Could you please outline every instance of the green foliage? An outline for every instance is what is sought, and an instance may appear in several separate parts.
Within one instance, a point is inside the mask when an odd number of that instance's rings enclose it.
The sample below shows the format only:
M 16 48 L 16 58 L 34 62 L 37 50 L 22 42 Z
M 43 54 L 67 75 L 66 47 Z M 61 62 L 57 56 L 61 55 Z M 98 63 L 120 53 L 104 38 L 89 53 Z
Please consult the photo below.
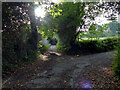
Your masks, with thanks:
M 118 36 L 118 30 L 120 27 L 120 23 L 119 23 L 115 21 L 108 23 L 102 26 L 104 31 L 103 34 L 104 38 L 105 37 Z
M 70 45 L 70 42 L 73 37 L 76 33 L 76 27 L 78 26 L 83 22 L 82 17 L 83 17 L 85 12 L 84 11 L 85 6 L 84 5 L 83 3 L 79 3 L 67 2 L 63 2 L 63 3 L 58 5 L 55 9 L 62 10 L 60 11 L 61 15 L 55 17 L 54 19 L 56 27 L 57 31 L 58 29 L 57 33 L 59 38 L 58 42 L 59 42 L 57 45 L 58 48 L 66 47 Z M 54 12 L 57 13 L 59 13 L 59 11 Z M 59 47 L 61 46 L 59 45 L 65 45 L 63 46 Z
M 42 35 L 42 37 L 46 38 L 51 37 L 53 38 L 55 33 L 59 30 L 57 30 L 57 24 L 56 26 L 57 23 L 56 22 L 50 14 L 51 13 L 46 13 L 46 16 L 43 21 L 41 21 L 38 25 L 38 33 Z
M 119 76 L 120 78 L 120 45 L 116 48 L 117 52 L 113 54 L 116 54 L 114 55 L 113 55 L 114 61 L 113 64 L 114 62 L 113 67 L 114 74 Z
M 4 2 L 2 6 L 3 6 L 2 14 L 3 14 L 2 20 L 3 20 L 2 27 L 3 25 L 2 40 L 3 41 L 2 44 L 3 44 L 2 51 L 2 57 L 3 57 L 2 61 L 2 65 L 3 73 L 7 71 L 10 71 L 19 66 L 23 65 L 28 62 L 31 62 L 37 59 L 37 52 L 36 48 L 37 42 L 36 44 L 37 39 L 36 30 L 33 29 L 35 29 L 35 25 L 33 24 L 32 23 L 35 23 L 30 19 L 29 21 L 30 16 L 28 10 L 29 12 L 29 6 L 32 7 L 31 4 L 32 3 L 18 3 L 10 2 L 12 3 Z M 30 23 L 32 24 L 28 24 L 28 22 L 32 22 Z M 33 14 L 32 18 L 34 16 Z
M 91 53 L 102 52 L 108 51 L 116 49 L 115 48 L 118 44 L 118 38 L 106 38 L 102 40 L 83 40 L 78 42 L 73 46 L 75 47 L 71 47 L 65 51 L 67 52 L 65 53 L 72 54 L 79 54 L 91 52 L 89 53 L 93 52 Z
M 87 26 L 88 25 L 92 24 L 90 23 L 89 22 L 86 26 L 85 23 L 86 19 L 94 20 L 97 15 L 101 12 L 102 12 L 102 10 L 104 6 L 104 4 L 101 4 L 96 2 L 92 3 L 86 2 L 82 3 L 80 2 L 74 3 L 76 2 L 61 2 L 63 3 L 53 5 L 53 8 L 51 8 L 50 13 L 53 17 L 53 22 L 49 22 L 52 23 L 49 27 L 55 28 L 57 33 L 60 40 L 57 42 L 59 42 L 58 46 L 59 48 L 61 44 L 62 45 L 64 45 L 63 48 L 64 46 L 66 48 L 71 46 L 71 43 L 75 43 L 75 41 L 79 32 L 80 34 L 81 32 L 76 30 L 76 29 L 79 25 L 80 29 L 81 29 Z M 95 27 L 91 27 L 91 33 L 97 35 L 94 37 L 98 38 L 98 35 L 101 35 L 102 31 L 102 30 L 100 27 L 97 33 L 93 28 Z M 86 7 L 88 8 L 86 11 Z M 61 48 L 63 47 L 61 46 Z M 101 34 L 98 34 L 99 33 Z
M 114 74 L 118 76 L 120 79 L 120 38 L 119 36 L 118 42 L 118 46 L 116 48 L 116 52 L 115 52 L 113 56 L 112 54 L 112 56 L 114 60 L 113 64 L 113 68 Z M 118 34 L 120 34 L 119 32 Z M 119 28 L 119 30 L 120 30 L 120 29 Z
M 96 24 L 92 24 L 89 29 L 88 34 L 88 38 L 94 38 L 99 39 L 101 36 L 102 38 L 103 30 L 102 26 Z
M 45 52 L 49 49 L 51 45 L 46 43 L 47 44 L 41 44 L 38 46 L 39 50 L 38 51 L 43 54 Z
M 114 48 L 114 44 L 116 47 L 116 41 L 110 39 L 99 41 L 86 41 L 78 42 L 74 45 L 75 41 L 76 43 L 76 38 L 79 33 L 83 34 L 82 33 L 76 30 L 76 27 L 80 26 L 80 30 L 81 29 L 86 26 L 85 24 L 85 20 L 87 19 L 94 20 L 94 19 L 105 7 L 99 3 L 91 3 L 87 2 L 83 3 L 79 2 L 79 3 L 67 2 L 65 2 L 51 6 L 52 7 L 44 19 L 44 22 L 39 22 L 38 28 L 39 28 L 38 32 L 44 37 L 46 38 L 50 37 L 54 37 L 55 33 L 57 33 L 57 37 L 58 41 L 57 45 L 57 49 L 63 51 L 72 50 L 76 53 L 79 49 L 79 51 L 86 50 L 99 51 L 97 52 L 111 50 Z M 2 39 L 3 43 L 3 66 L 3 70 L 11 70 L 16 67 L 27 62 L 34 61 L 37 57 L 38 53 L 37 48 L 39 48 L 39 52 L 42 53 L 46 51 L 46 50 L 51 46 L 47 44 L 43 45 L 38 45 L 38 38 L 37 33 L 36 22 L 38 23 L 35 18 L 34 11 L 34 7 L 35 7 L 33 3 L 9 3 L 5 2 L 7 3 L 3 3 L 2 17 L 3 27 Z M 95 24 L 90 27 L 90 31 L 91 35 L 97 35 L 94 37 L 98 38 L 98 33 L 95 28 Z M 100 31 L 100 35 L 102 32 L 102 30 L 100 26 L 98 27 L 100 27 L 98 31 Z M 84 10 L 86 6 L 88 6 L 88 10 Z M 30 24 L 27 23 L 30 22 Z
M 68 48 L 65 47 L 68 47 L 64 45 L 60 45 L 62 44 L 58 42 L 56 46 L 56 49 L 63 52 Z
M 115 55 L 113 55 L 113 58 L 114 58 L 114 62 L 113 62 L 113 70 L 115 75 L 117 75 L 119 77 L 117 78 L 119 81 L 118 83 L 120 83 L 120 39 L 118 39 L 118 43 L 119 44 L 118 47 L 116 47 L 116 52 Z M 115 30 L 116 31 L 116 29 L 115 28 L 117 28 L 117 30 L 118 32 L 117 33 L 119 38 L 120 33 L 120 23 L 119 24 L 117 24 L 117 26 L 114 28 L 113 30 Z M 118 14 L 120 14 L 120 8 L 118 7 L 116 9 L 118 11 Z M 120 2 L 117 2 L 117 4 L 120 4 Z M 113 27 L 110 27 L 113 28 Z M 118 86 L 120 88 L 120 87 Z M 116 24 L 115 24 L 116 25 Z M 118 85 L 119 85 L 119 84 Z
M 114 21 L 103 25 L 93 24 L 90 26 L 89 30 L 85 32 L 81 32 L 78 36 L 77 39 L 81 37 L 84 38 L 93 39 L 94 38 L 99 39 L 101 37 L 111 37 L 115 36 L 113 37 L 118 36 L 118 28 L 120 27 L 119 23 L 120 25 L 120 23 Z
M 49 37 L 53 37 L 55 33 L 57 33 L 59 38 L 57 46 L 58 46 L 58 49 L 63 47 L 66 48 L 72 46 L 71 43 L 75 43 L 77 41 L 75 41 L 77 37 L 75 36 L 82 34 L 84 34 L 83 33 L 76 30 L 76 26 L 77 28 L 79 25 L 80 29 L 81 29 L 92 23 L 90 22 L 89 24 L 85 25 L 85 23 L 86 19 L 90 19 L 91 21 L 95 19 L 95 17 L 97 17 L 102 11 L 103 13 L 110 9 L 111 7 L 111 9 L 116 7 L 111 6 L 113 7 L 110 6 L 115 4 L 113 3 L 102 3 L 102 4 L 98 2 L 91 3 L 89 2 L 82 2 L 84 3 L 78 2 L 61 2 L 63 3 L 56 4 L 52 4 L 50 10 L 45 17 L 43 22 L 41 22 L 39 26 L 40 26 L 39 32 L 43 35 L 43 37 L 47 38 Z M 94 37 L 98 39 L 103 35 L 103 28 L 102 26 L 98 26 L 99 28 L 96 32 L 96 27 L 94 24 L 92 27 L 91 25 L 89 36 L 90 38 L 94 38 Z M 81 34 L 76 34 L 79 32 Z M 65 46 L 60 46 L 60 45 L 64 45 Z M 42 28 L 41 26 L 42 24 Z M 87 8 L 89 9 L 86 9 Z

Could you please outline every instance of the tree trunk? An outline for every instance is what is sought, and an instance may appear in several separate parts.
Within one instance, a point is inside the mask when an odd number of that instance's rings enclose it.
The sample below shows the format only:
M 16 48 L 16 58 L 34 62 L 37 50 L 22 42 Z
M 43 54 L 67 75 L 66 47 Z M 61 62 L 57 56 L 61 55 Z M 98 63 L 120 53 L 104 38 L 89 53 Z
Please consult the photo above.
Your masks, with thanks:
M 75 45 L 75 41 L 77 37 L 79 34 L 79 33 L 83 32 L 79 30 L 72 38 L 70 42 L 71 47 L 73 47 Z M 80 26 L 80 30 L 81 29 L 84 23 L 84 20 L 83 22 Z
M 30 9 L 29 7 L 29 16 L 30 20 L 31 30 L 32 31 L 30 36 L 32 37 L 29 39 L 29 43 L 34 47 L 31 47 L 35 50 L 37 50 L 38 36 L 36 24 L 36 20 L 34 10 L 34 8 L 35 7 L 32 2 Z

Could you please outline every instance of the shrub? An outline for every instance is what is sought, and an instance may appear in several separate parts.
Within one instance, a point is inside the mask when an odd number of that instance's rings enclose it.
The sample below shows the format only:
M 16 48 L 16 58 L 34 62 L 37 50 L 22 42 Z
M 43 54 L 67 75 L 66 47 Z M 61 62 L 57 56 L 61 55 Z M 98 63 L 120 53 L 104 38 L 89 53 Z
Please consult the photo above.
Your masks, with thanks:
M 113 38 L 108 38 L 101 40 L 84 40 L 77 42 L 75 46 L 74 47 L 70 47 L 69 50 L 66 51 L 66 53 L 72 54 L 74 51 L 75 54 L 79 54 L 89 52 L 95 53 L 96 52 L 103 52 L 113 50 L 116 48 L 114 47 L 118 45 L 118 40 L 117 39 L 119 38 L 115 37 Z
M 39 50 L 42 54 L 48 50 L 51 45 L 46 43 L 47 44 L 43 44 L 38 46 Z
M 114 58 L 113 67 L 114 74 L 119 76 L 120 78 L 120 44 L 116 49 L 117 51 L 113 57 Z
M 56 49 L 60 51 L 64 51 L 63 52 L 66 50 L 66 46 L 64 45 L 60 45 L 62 44 L 58 42 L 56 46 Z

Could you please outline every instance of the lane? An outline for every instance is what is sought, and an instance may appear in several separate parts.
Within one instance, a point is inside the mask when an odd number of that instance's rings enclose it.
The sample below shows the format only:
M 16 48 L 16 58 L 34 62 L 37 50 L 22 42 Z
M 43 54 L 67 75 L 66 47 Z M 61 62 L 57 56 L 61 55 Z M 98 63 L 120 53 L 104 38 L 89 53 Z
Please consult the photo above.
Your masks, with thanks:
M 49 49 L 47 50 L 58 51 L 56 49 L 56 45 L 51 45 Z
M 24 85 L 28 87 L 39 88 L 66 88 L 64 87 L 70 88 L 74 88 L 81 87 L 84 85 L 79 85 L 80 82 L 78 80 L 80 75 L 81 76 L 84 72 L 88 71 L 87 72 L 91 73 L 89 72 L 95 71 L 90 67 L 94 67 L 99 66 L 98 70 L 99 72 L 99 69 L 102 70 L 102 68 L 107 68 L 108 65 L 112 63 L 112 57 L 108 57 L 114 52 L 106 52 L 102 53 L 90 55 L 82 56 L 79 57 L 77 56 L 57 56 L 57 58 L 55 58 L 56 63 L 52 65 L 48 71 L 45 71 L 41 73 L 37 72 L 39 73 L 26 85 Z M 90 86 L 87 88 L 91 88 L 93 87 L 91 83 Z M 89 70 L 86 70 L 87 67 L 89 67 Z M 93 82 L 95 82 L 100 78 L 96 79 L 95 77 L 96 81 Z M 87 80 L 91 82 L 93 80 Z M 108 82 L 113 82 L 112 80 Z M 97 73 L 97 70 L 94 72 Z M 84 76 L 81 78 L 85 78 Z M 54 58 L 55 57 L 51 58 L 54 59 Z M 99 77 L 99 76 L 100 75 L 96 76 Z M 86 71 L 84 71 L 85 69 Z M 107 78 L 106 76 L 105 78 Z M 98 87 L 97 85 L 96 87 Z M 104 78 L 103 79 L 104 81 Z
M 15 87 L 19 88 L 17 87 L 40 88 L 78 88 L 76 87 L 82 88 L 88 87 L 89 88 L 95 87 L 93 88 L 98 88 L 101 87 L 97 84 L 100 82 L 101 79 L 103 82 L 99 84 L 103 87 L 105 87 L 104 84 L 108 87 L 112 88 L 110 84 L 114 85 L 114 78 L 109 78 L 113 75 L 111 75 L 107 73 L 111 72 L 108 68 L 108 64 L 109 66 L 112 62 L 112 57 L 108 56 L 112 54 L 113 54 L 114 51 L 100 53 L 88 55 L 80 56 L 71 56 L 65 55 L 59 52 L 50 50 L 47 52 L 46 52 L 44 56 L 46 56 L 45 58 L 41 58 L 41 59 L 37 61 L 33 64 L 26 68 L 21 69 L 20 72 L 18 72 L 11 76 L 11 78 L 7 81 L 5 83 L 4 87 L 8 88 Z M 85 85 L 86 83 L 87 85 L 87 86 Z M 47 60 L 44 60 L 45 59 Z M 105 76 L 106 75 L 108 76 Z

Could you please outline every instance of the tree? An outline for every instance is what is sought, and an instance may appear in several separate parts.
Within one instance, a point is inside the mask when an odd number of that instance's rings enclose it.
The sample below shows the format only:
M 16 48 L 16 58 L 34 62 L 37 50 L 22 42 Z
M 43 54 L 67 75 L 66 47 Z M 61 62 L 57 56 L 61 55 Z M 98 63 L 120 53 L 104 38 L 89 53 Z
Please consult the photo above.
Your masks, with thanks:
M 31 10 L 30 7 L 33 8 L 35 8 L 32 5 L 32 3 L 12 2 L 3 2 L 2 5 L 3 6 L 2 11 L 2 20 L 3 28 L 2 37 L 3 45 L 2 50 L 3 58 L 3 71 L 5 70 L 9 70 L 14 67 L 18 66 L 20 62 L 34 60 L 36 57 L 37 50 L 36 52 L 37 46 L 37 32 L 35 23 L 34 19 L 35 19 L 34 13 L 33 15 L 31 15 L 33 12 L 33 9 Z
M 30 19 L 30 24 L 31 22 L 30 26 L 31 24 L 31 31 L 32 31 L 30 39 L 29 38 L 28 43 L 32 45 L 31 47 L 34 48 L 32 49 L 36 51 L 37 50 L 38 36 L 36 24 L 36 20 L 34 11 L 35 7 L 34 3 L 30 3 L 30 7 L 28 8 L 29 10 L 28 15 Z
M 81 30 L 76 30 L 76 29 L 79 25 L 80 29 L 86 28 L 90 29 L 89 28 L 95 19 L 95 17 L 103 13 L 110 12 L 108 11 L 112 10 L 114 11 L 107 16 L 109 17 L 105 16 L 110 19 L 111 18 L 115 20 L 115 15 L 112 14 L 116 13 L 115 7 L 116 8 L 118 4 L 119 3 L 109 2 L 101 2 L 103 3 L 95 2 L 61 2 L 63 3 L 55 4 L 51 4 L 51 8 L 48 14 L 45 18 L 46 22 L 45 21 L 40 30 L 40 32 L 45 36 L 46 34 L 46 39 L 49 36 L 54 36 L 55 33 L 57 33 L 58 37 L 58 46 L 62 46 L 66 49 L 70 47 L 74 47 L 75 43 L 76 43 L 76 39 L 81 32 L 82 34 Z M 100 29 L 99 30 L 102 34 L 102 29 Z M 53 15 L 53 19 L 52 17 Z M 93 31 L 92 33 L 94 33 Z M 96 35 L 97 37 L 97 34 Z
M 116 48 L 116 52 L 114 57 L 113 70 L 115 75 L 119 76 L 120 79 L 120 29 L 118 24 L 118 31 L 117 29 L 118 33 L 118 38 L 119 36 L 118 41 L 118 47 Z M 117 1 L 118 7 L 115 9 L 118 11 L 118 15 L 120 15 L 120 5 L 119 7 L 120 3 L 120 0 L 118 3 Z
M 79 25 L 80 29 L 88 27 L 89 24 L 90 26 L 93 20 L 94 20 L 96 16 L 102 12 L 104 4 L 101 4 L 97 2 L 96 3 L 82 2 L 84 3 L 80 2 L 78 3 L 70 2 L 64 2 L 57 5 L 53 5 L 55 6 L 51 9 L 51 15 L 53 15 L 55 22 L 56 20 L 55 24 L 58 31 L 57 32 L 57 33 L 59 37 L 58 44 L 61 44 L 57 46 L 72 47 L 73 47 L 75 43 L 77 37 L 81 31 L 79 30 L 78 32 L 76 29 Z M 89 18 L 89 22 L 87 22 L 87 25 L 85 21 L 88 20 Z

